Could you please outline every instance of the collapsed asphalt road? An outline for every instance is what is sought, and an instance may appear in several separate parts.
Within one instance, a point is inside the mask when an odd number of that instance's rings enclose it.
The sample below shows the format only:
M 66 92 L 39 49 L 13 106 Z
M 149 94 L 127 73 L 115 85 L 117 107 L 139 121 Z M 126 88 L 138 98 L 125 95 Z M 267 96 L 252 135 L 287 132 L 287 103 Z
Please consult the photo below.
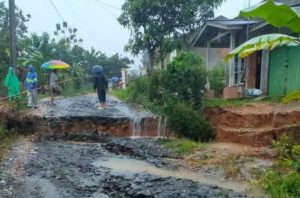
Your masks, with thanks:
M 212 171 L 214 177 L 205 178 L 197 175 L 197 173 L 184 169 L 175 155 L 161 145 L 157 139 L 141 138 L 111 137 L 115 134 L 131 136 L 139 135 L 150 136 L 159 136 L 161 125 L 156 119 L 156 125 L 151 120 L 153 115 L 146 112 L 141 112 L 114 98 L 108 98 L 108 109 L 102 111 L 96 110 L 97 101 L 93 95 L 88 95 L 56 100 L 56 107 L 50 107 L 45 100 L 41 102 L 38 110 L 29 113 L 36 115 L 30 123 L 35 123 L 35 134 L 31 137 L 20 137 L 8 153 L 2 165 L 0 163 L 0 198 L 71 198 L 140 197 L 206 197 L 210 198 L 219 197 L 249 197 L 239 192 L 244 190 L 238 183 L 232 188 L 227 180 L 216 182 L 215 180 L 220 176 Z M 19 131 L 31 130 L 28 124 L 20 128 Z M 235 189 L 238 193 L 226 188 Z
M 12 150 L 9 154 L 1 169 L 2 173 L 2 179 L 0 183 L 0 197 L 19 198 L 73 198 L 91 197 L 95 198 L 114 197 L 221 197 L 247 197 L 231 190 L 226 190 L 216 186 L 202 184 L 194 181 L 161 175 L 160 171 L 168 170 L 176 172 L 177 167 L 168 162 L 165 158 L 175 158 L 170 152 L 157 143 L 157 140 L 144 138 L 140 139 L 119 138 L 103 137 L 103 141 L 92 143 L 56 141 L 39 141 L 35 143 L 29 140 L 24 140 L 16 143 Z

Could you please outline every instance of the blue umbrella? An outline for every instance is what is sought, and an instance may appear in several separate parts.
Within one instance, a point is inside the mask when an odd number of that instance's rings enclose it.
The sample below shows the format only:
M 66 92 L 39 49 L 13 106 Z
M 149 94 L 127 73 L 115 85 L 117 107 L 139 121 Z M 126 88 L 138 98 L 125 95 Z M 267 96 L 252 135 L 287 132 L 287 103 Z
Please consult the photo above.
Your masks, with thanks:
M 94 74 L 101 73 L 103 69 L 103 67 L 99 65 L 95 65 L 94 67 L 93 65 L 92 72 Z
M 114 82 L 118 82 L 119 81 L 119 77 L 113 77 L 110 79 Z

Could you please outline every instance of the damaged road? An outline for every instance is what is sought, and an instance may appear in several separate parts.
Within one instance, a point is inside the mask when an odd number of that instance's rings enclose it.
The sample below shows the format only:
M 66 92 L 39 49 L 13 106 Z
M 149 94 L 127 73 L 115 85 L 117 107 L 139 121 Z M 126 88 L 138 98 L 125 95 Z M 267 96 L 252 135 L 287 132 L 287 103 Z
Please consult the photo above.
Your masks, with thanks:
M 33 142 L 28 138 L 17 143 L 8 155 L 6 160 L 1 168 L 2 176 L 0 187 L 0 197 L 11 198 L 19 197 L 26 198 L 55 198 L 92 197 L 96 198 L 109 197 L 249 197 L 230 190 L 224 189 L 214 185 L 209 185 L 190 180 L 177 177 L 167 176 L 178 171 L 178 166 L 168 161 L 167 158 L 177 158 L 171 152 L 158 143 L 157 139 L 143 138 L 139 139 L 104 137 L 99 142 L 87 143 L 88 142 L 57 141 L 41 140 Z
M 33 110 L 28 118 L 19 120 L 8 118 L 7 127 L 13 128 L 18 125 L 18 131 L 33 135 L 25 137 L 20 136 L 14 144 L 0 167 L 0 198 L 85 198 L 128 197 L 204 197 L 212 198 L 234 197 L 252 197 L 243 193 L 248 190 L 245 183 L 225 179 L 213 169 L 208 170 L 207 175 L 193 171 L 184 166 L 184 161 L 163 146 L 158 138 L 165 132 L 165 125 L 163 119 L 155 118 L 152 114 L 134 109 L 114 98 L 108 98 L 108 109 L 101 111 L 95 110 L 97 102 L 92 95 L 57 100 L 56 107 L 49 107 L 46 100 L 41 102 L 38 110 Z M 139 136 L 139 138 L 128 138 L 128 136 Z

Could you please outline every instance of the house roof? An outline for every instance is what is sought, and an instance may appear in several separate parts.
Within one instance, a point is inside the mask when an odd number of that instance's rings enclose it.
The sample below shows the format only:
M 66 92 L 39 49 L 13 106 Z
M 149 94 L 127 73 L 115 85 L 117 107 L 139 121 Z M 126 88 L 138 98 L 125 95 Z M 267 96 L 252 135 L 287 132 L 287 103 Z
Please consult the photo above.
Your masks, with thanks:
M 287 4 L 287 5 L 292 6 L 300 5 L 300 0 L 275 0 L 275 2 Z
M 191 41 L 191 45 L 194 47 L 206 47 L 207 43 L 207 41 L 211 41 L 212 40 L 211 44 L 215 47 L 229 47 L 229 39 L 225 36 L 228 36 L 231 31 L 236 30 L 241 30 L 248 25 L 253 25 L 259 22 L 257 21 L 252 20 L 234 19 L 215 19 L 213 20 L 207 20 L 206 24 L 198 29 L 196 35 L 195 33 L 194 37 Z M 213 42 L 216 41 L 218 42 Z
M 239 30 L 244 28 L 248 25 L 250 25 L 250 31 L 255 31 L 268 25 L 269 24 L 261 20 L 248 20 L 244 18 L 227 19 L 227 18 L 221 15 L 212 20 L 207 20 L 206 24 L 197 29 L 193 35 L 189 42 L 190 42 L 191 46 L 196 47 L 206 47 L 208 40 L 209 42 L 212 38 L 215 42 L 216 40 L 219 42 L 211 43 L 217 47 L 229 47 L 229 42 L 228 36 L 227 32 L 234 30 Z M 282 3 L 286 4 L 293 7 L 300 6 L 300 0 L 274 0 L 275 2 Z M 266 1 L 264 0 L 261 2 Z

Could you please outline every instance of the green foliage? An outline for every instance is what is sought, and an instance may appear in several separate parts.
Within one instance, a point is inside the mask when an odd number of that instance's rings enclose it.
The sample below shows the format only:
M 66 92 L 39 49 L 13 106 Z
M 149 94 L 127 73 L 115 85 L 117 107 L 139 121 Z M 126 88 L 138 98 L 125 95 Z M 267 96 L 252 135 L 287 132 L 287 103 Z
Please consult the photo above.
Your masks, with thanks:
M 140 104 L 154 112 L 161 114 L 168 118 L 168 125 L 178 136 L 199 141 L 206 141 L 212 139 L 214 136 L 213 131 L 210 125 L 201 115 L 202 99 L 205 90 L 204 86 L 206 81 L 206 73 L 202 65 L 202 62 L 200 58 L 192 53 L 187 52 L 181 54 L 173 61 L 169 64 L 165 70 L 155 72 L 149 77 L 143 77 L 132 81 L 128 87 L 126 93 L 126 97 L 128 97 L 129 101 Z
M 24 81 L 24 77 L 26 74 L 26 66 L 30 64 L 34 65 L 38 73 L 39 86 L 42 86 L 48 84 L 49 77 L 49 73 L 42 70 L 40 67 L 44 62 L 55 59 L 60 59 L 71 65 L 71 68 L 64 74 L 65 78 L 80 78 L 85 79 L 90 73 L 93 66 L 99 64 L 103 66 L 104 74 L 109 78 L 116 76 L 121 77 L 121 68 L 128 68 L 133 61 L 126 57 L 121 56 L 117 53 L 109 57 L 100 51 L 96 51 L 93 47 L 89 50 L 84 49 L 80 44 L 84 41 L 77 37 L 78 29 L 70 27 L 65 21 L 63 24 L 56 24 L 56 30 L 53 37 L 47 33 L 42 33 L 41 35 L 33 34 L 23 38 L 20 42 L 22 45 L 19 55 L 18 63 L 20 67 L 21 73 L 22 82 Z M 83 88 L 80 86 L 85 86 L 85 81 L 79 80 L 74 80 L 74 87 L 78 90 Z
M 155 102 L 159 101 L 162 97 L 162 89 L 160 85 L 161 83 L 161 72 L 157 72 L 159 71 L 152 73 L 150 80 L 149 87 L 149 99 L 151 102 Z
M 14 98 L 14 100 L 10 101 L 10 104 L 12 108 L 12 113 L 16 116 L 20 116 L 22 114 L 23 110 L 25 110 L 27 106 L 27 97 L 26 93 L 24 94 L 23 94 L 18 97 Z
M 131 30 L 132 34 L 130 39 L 125 49 L 136 55 L 144 51 L 148 51 L 150 58 L 150 72 L 154 67 L 154 60 L 158 49 L 159 55 L 159 60 L 162 61 L 168 51 L 169 52 L 178 47 L 178 41 L 186 34 L 202 25 L 205 20 L 213 17 L 215 8 L 219 6 L 224 0 L 192 0 L 188 1 L 176 0 L 153 0 L 149 1 L 133 0 L 126 0 L 122 7 L 122 13 L 118 20 L 120 24 Z
M 223 93 L 223 90 L 226 85 L 225 84 L 225 67 L 227 67 L 223 64 L 219 64 L 221 65 L 218 65 L 209 72 L 209 76 L 210 88 L 215 91 L 214 92 L 216 97 L 222 97 Z
M 294 138 L 284 135 L 278 141 L 273 144 L 278 152 L 278 158 L 272 169 L 267 171 L 260 180 L 260 183 L 263 187 L 272 197 L 277 198 L 296 198 L 300 197 L 300 187 L 299 189 L 300 183 L 300 145 L 296 143 Z
M 230 100 L 222 99 L 213 99 L 209 100 L 205 100 L 204 103 L 204 108 L 218 107 L 229 106 L 242 106 L 248 104 L 261 102 L 259 101 L 255 101 L 252 99 L 234 99 Z
M 185 139 L 163 139 L 165 140 L 161 140 L 164 145 L 172 150 L 177 154 L 181 156 L 186 155 L 191 153 L 195 150 L 201 147 L 204 147 L 205 145 L 206 144 L 196 142 L 191 140 Z
M 300 22 L 299 10 L 292 7 L 286 4 L 284 3 L 292 2 L 297 2 L 295 1 L 282 1 L 280 2 L 284 2 L 283 4 L 279 4 L 275 3 L 278 2 L 273 0 L 269 0 L 261 3 L 257 5 L 241 11 L 241 16 L 255 18 L 255 19 L 260 18 L 264 20 L 271 25 L 277 27 L 277 28 L 281 27 L 285 27 L 289 28 L 292 32 L 299 33 L 300 33 L 300 29 L 298 25 Z M 279 12 L 281 17 L 277 17 Z
M 126 101 L 130 100 L 130 94 L 128 90 L 129 89 L 115 89 L 111 91 L 110 94 L 117 97 L 118 98 L 122 100 Z
M 5 5 L 5 1 L 1 1 L 0 4 L 0 66 L 1 64 L 0 71 L 0 79 L 4 78 L 8 70 L 9 64 L 10 64 L 9 57 L 10 56 L 9 51 L 9 20 L 8 13 L 9 13 L 8 9 Z M 22 10 L 18 9 L 16 9 L 16 22 L 17 28 L 16 26 L 17 42 L 17 48 L 18 52 L 23 47 L 22 45 L 22 41 L 25 36 L 27 32 L 27 28 L 25 24 L 30 18 L 30 14 L 24 15 L 24 14 Z M 3 86 L 2 79 L 0 82 L 0 90 L 3 90 Z
M 275 171 L 276 170 L 271 170 L 266 173 L 260 183 L 273 198 L 298 198 L 300 195 L 300 187 L 299 189 L 300 183 L 300 173 L 292 171 L 287 174 L 281 174 Z
M 282 102 L 286 104 L 287 103 L 294 100 L 299 100 L 300 98 L 300 91 L 296 91 L 292 92 L 288 94 L 283 98 L 282 97 Z
M 172 100 L 189 104 L 191 104 L 195 107 L 201 107 L 202 103 L 202 99 L 204 95 L 205 90 L 206 78 L 207 74 L 204 67 L 203 67 L 201 58 L 190 52 L 184 52 L 178 56 L 167 66 L 166 70 L 162 71 L 161 82 L 161 86 L 164 92 L 167 93 Z
M 93 86 L 91 80 L 92 79 L 85 79 L 85 78 L 81 80 L 76 80 L 68 81 L 62 84 L 62 91 L 61 95 L 66 97 L 69 96 L 73 96 L 82 93 L 89 93 L 93 92 Z M 78 84 L 79 82 L 79 86 Z
M 128 90 L 128 91 L 130 95 L 130 101 L 139 104 L 146 104 L 147 100 L 148 102 L 148 97 L 149 81 L 149 77 L 141 77 L 143 78 L 139 78 L 129 85 Z
M 201 116 L 200 112 L 196 111 L 191 107 L 185 104 L 181 103 L 178 103 L 173 106 L 166 107 L 168 108 L 167 116 L 168 118 L 168 125 L 175 133 L 181 137 L 185 137 L 196 141 L 206 141 L 210 140 L 214 138 L 214 135 L 213 130 L 209 123 Z

